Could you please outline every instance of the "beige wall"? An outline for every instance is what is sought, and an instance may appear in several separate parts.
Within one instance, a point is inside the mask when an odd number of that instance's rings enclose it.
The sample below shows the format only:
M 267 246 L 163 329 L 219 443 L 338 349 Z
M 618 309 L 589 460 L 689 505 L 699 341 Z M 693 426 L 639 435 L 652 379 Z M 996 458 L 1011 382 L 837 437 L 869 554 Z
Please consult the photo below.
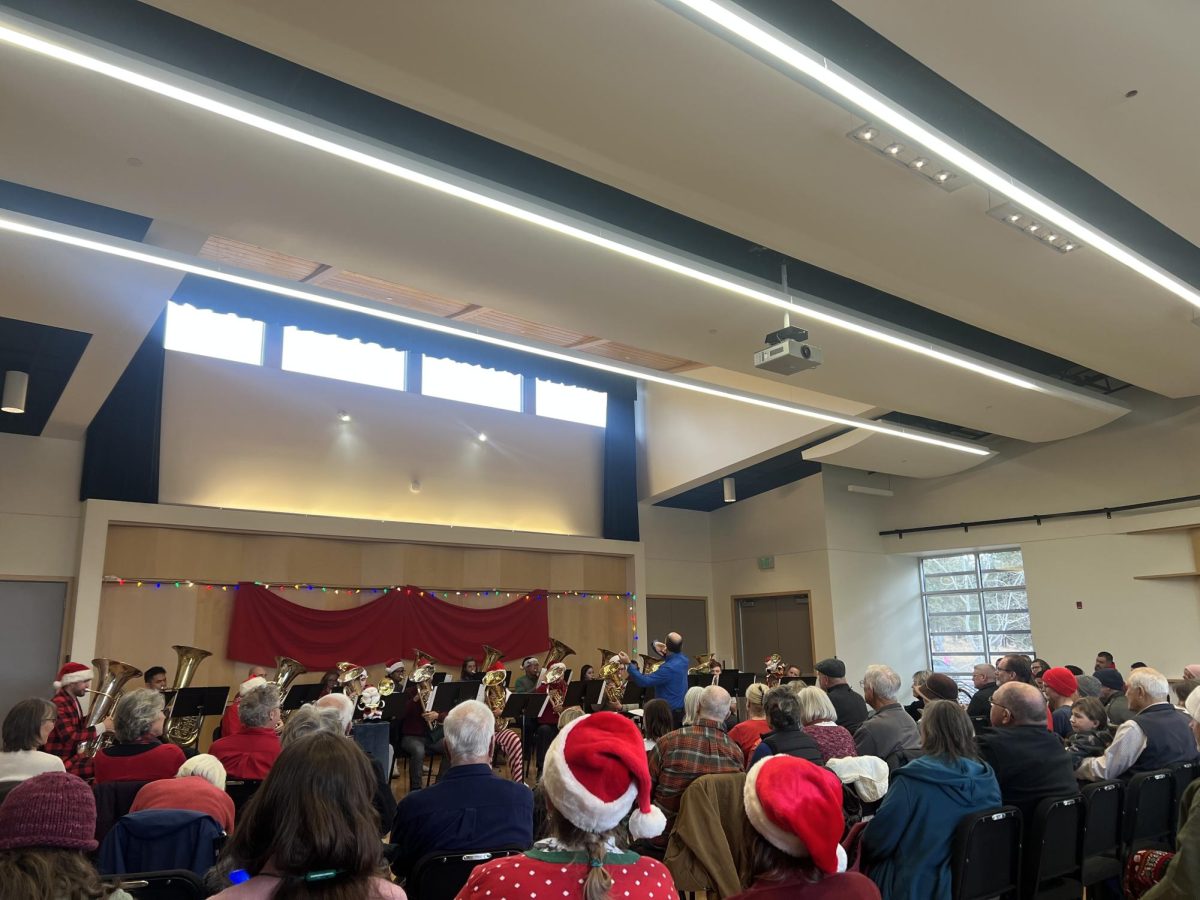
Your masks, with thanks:
M 76 441 L 0 433 L 0 577 L 41 577 L 68 580 L 76 573 L 81 509 L 79 489 L 84 444 Z

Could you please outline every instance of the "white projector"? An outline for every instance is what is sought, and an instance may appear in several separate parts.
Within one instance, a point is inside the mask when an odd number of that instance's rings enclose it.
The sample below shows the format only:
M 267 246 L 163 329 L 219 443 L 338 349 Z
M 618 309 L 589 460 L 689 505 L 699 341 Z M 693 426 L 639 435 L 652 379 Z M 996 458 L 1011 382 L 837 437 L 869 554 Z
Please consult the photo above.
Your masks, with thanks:
M 822 359 L 821 349 L 799 340 L 785 339 L 755 353 L 754 358 L 754 365 L 758 368 L 784 375 L 790 375 L 820 366 Z

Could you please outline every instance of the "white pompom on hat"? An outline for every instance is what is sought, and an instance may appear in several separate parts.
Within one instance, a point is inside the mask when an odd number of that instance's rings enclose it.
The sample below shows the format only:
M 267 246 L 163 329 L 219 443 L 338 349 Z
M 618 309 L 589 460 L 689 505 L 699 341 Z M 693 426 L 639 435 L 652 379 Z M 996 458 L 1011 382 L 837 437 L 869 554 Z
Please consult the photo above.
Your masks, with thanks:
M 267 680 L 262 676 L 254 676 L 241 683 L 238 688 L 238 696 L 244 696 L 250 691 L 256 688 L 268 684 Z
M 56 679 L 53 683 L 53 687 L 57 690 L 66 685 L 91 680 L 93 676 L 91 667 L 75 662 L 67 662 L 60 669 Z
M 666 817 L 651 801 L 651 783 L 643 738 L 636 725 L 627 718 L 612 712 L 599 712 L 575 719 L 562 729 L 547 750 L 543 783 L 551 804 L 576 827 L 591 833 L 604 833 L 616 827 L 632 806 L 637 805 L 629 819 L 629 833 L 634 840 L 659 836 L 666 827 Z

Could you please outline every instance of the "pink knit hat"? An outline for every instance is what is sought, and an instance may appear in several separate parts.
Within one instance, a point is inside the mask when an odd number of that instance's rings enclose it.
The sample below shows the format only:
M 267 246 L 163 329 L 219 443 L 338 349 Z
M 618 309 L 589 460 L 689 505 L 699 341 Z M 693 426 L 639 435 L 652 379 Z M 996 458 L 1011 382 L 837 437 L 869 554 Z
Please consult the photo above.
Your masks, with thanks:
M 94 851 L 99 845 L 95 839 L 96 805 L 92 790 L 81 778 L 64 772 L 50 772 L 38 775 L 22 782 L 11 790 L 0 806 L 0 850 L 27 848 L 52 848 L 85 851 Z

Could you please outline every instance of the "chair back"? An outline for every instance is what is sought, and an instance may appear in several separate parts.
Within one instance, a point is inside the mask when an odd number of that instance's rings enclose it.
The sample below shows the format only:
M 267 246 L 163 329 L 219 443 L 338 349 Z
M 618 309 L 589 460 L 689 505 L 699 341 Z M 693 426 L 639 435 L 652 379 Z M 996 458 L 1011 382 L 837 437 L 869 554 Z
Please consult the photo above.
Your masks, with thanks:
M 1082 873 L 1085 806 L 1081 794 L 1072 797 L 1048 798 L 1038 804 L 1027 830 L 1023 866 L 1024 896 L 1033 897 L 1049 882 L 1070 880 L 1078 882 Z
M 0 781 L 0 802 L 2 802 L 9 792 L 23 782 L 20 780 L 10 780 L 8 781 Z
M 192 811 L 151 809 L 128 814 L 118 821 L 99 848 L 98 868 L 103 876 L 120 875 L 131 872 L 152 872 L 185 869 L 201 877 L 215 864 L 219 849 L 224 841 L 224 832 L 216 821 L 206 814 Z
M 148 781 L 119 781 L 94 784 L 92 788 L 97 807 L 96 840 L 102 843 L 110 830 L 117 821 L 129 812 L 137 794 Z
M 522 848 L 508 847 L 500 849 L 427 854 L 417 862 L 405 883 L 405 890 L 409 896 L 423 900 L 452 900 L 466 884 L 475 866 L 500 858 L 517 855 L 523 852 Z
M 1124 796 L 1124 784 L 1116 779 L 1086 784 L 1081 792 L 1084 801 L 1083 872 L 1082 882 L 1087 887 L 1120 875 L 1121 869 L 1120 856 L 1122 841 L 1122 819 Z
M 1020 812 L 1016 807 L 1005 806 L 970 814 L 962 819 L 956 828 L 953 840 L 951 862 L 952 868 L 953 900 L 981 900 L 1015 895 L 1020 884 L 1021 847 L 1022 841 Z
M 1162 769 L 1138 774 L 1131 779 L 1127 785 L 1123 821 L 1125 854 L 1144 848 L 1169 849 L 1175 822 L 1175 778 L 1170 770 Z
M 171 870 L 166 871 L 126 874 L 117 879 L 110 879 L 109 883 L 126 891 L 136 900 L 203 900 L 207 895 L 202 882 L 193 872 L 185 870 Z
M 227 780 L 225 789 L 234 804 L 236 816 L 239 820 L 246 805 L 254 795 L 262 784 L 262 780 Z
M 1184 793 L 1194 779 L 1200 776 L 1200 762 L 1194 761 L 1180 762 L 1172 764 L 1168 768 L 1172 774 L 1175 788 L 1173 804 L 1176 820 L 1175 825 L 1177 829 L 1180 812 L 1180 806 Z

